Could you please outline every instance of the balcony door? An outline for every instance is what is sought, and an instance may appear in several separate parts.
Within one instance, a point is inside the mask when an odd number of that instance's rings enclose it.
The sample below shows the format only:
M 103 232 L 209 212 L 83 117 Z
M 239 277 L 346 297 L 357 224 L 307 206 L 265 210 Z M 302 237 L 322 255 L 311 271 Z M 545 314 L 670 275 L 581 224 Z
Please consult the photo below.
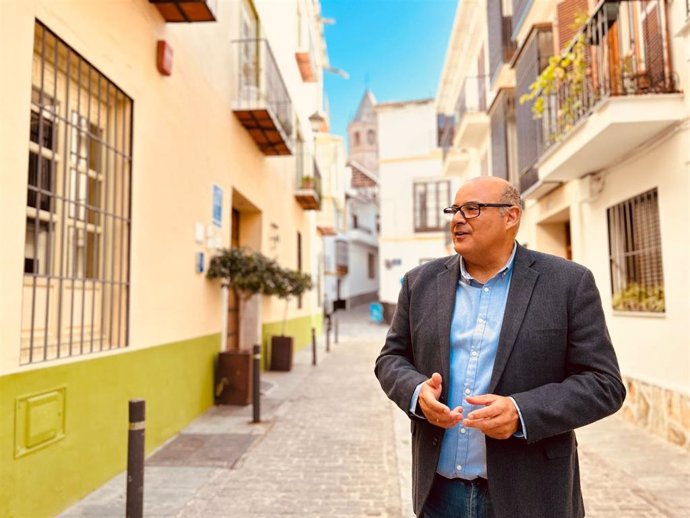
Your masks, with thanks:
M 242 101 L 251 102 L 258 100 L 260 91 L 259 76 L 260 72 L 259 67 L 259 24 L 257 14 L 254 6 L 251 0 L 242 0 L 240 11 L 240 38 L 242 42 L 239 59 L 240 82 L 241 88 L 240 97 Z

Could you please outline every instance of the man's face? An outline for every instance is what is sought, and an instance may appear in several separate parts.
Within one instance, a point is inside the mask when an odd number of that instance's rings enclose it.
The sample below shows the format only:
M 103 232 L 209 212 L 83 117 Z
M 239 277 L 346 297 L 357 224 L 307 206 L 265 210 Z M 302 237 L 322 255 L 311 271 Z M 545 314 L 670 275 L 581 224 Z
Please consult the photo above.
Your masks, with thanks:
M 502 214 L 501 208 L 491 207 L 481 207 L 479 216 L 467 220 L 459 211 L 454 215 L 449 227 L 453 237 L 454 248 L 457 253 L 480 262 L 483 255 L 489 256 L 511 238 L 508 232 L 507 223 L 507 215 Z M 455 205 L 460 206 L 469 202 L 488 203 L 501 203 L 500 199 L 503 189 L 502 185 L 494 183 L 483 182 L 480 180 L 467 183 L 457 192 L 454 202 Z

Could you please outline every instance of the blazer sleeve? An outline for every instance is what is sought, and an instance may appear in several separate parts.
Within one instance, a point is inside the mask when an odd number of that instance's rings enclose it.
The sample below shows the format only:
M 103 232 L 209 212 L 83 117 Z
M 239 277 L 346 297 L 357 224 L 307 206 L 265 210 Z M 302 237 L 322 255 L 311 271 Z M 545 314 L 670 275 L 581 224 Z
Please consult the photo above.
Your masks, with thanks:
M 411 399 L 417 386 L 428 378 L 420 373 L 415 366 L 410 327 L 410 298 L 409 273 L 404 277 L 396 309 L 391 326 L 387 334 L 385 343 L 376 361 L 374 372 L 387 396 L 411 418 L 419 419 L 409 411 Z
M 566 376 L 561 383 L 550 383 L 521 393 L 511 394 L 519 406 L 524 420 L 528 442 L 532 443 L 588 424 L 612 414 L 621 407 L 626 393 L 621 378 L 617 359 L 606 326 L 600 298 L 592 273 L 585 269 L 568 305 L 568 338 L 566 358 Z

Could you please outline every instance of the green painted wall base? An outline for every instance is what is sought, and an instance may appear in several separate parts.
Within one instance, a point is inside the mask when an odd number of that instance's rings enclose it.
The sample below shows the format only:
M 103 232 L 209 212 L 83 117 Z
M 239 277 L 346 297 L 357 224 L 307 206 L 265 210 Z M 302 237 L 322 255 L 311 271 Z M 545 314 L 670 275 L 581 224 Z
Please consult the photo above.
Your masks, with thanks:
M 128 400 L 138 398 L 146 399 L 146 448 L 148 453 L 159 446 L 213 404 L 213 363 L 220 346 L 220 335 L 215 335 L 104 357 L 94 357 L 68 364 L 48 367 L 0 377 L 0 517 L 34 517 L 54 515 L 68 507 L 126 468 L 126 455 L 128 428 Z M 64 437 L 42 447 L 17 457 L 15 432 L 18 399 L 54 390 L 64 387 Z M 41 418 L 40 410 L 35 415 Z
M 323 332 L 323 316 L 320 312 L 314 315 L 287 320 L 285 328 L 285 335 L 294 337 L 294 353 L 311 345 L 311 328 L 314 327 L 316 331 L 317 337 Z M 282 321 L 270 323 L 262 325 L 262 361 L 264 370 L 268 368 L 268 361 L 270 357 L 270 345 L 271 337 L 281 335 L 283 327 Z

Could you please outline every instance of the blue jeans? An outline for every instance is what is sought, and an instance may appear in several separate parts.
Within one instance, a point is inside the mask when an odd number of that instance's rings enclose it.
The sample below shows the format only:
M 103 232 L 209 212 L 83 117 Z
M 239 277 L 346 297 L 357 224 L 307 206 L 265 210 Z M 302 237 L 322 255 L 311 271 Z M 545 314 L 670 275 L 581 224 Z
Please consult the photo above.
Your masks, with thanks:
M 423 508 L 422 518 L 488 518 L 492 516 L 487 484 L 485 480 L 479 479 L 472 481 L 464 481 L 460 479 L 448 479 L 436 473 L 430 494 Z

